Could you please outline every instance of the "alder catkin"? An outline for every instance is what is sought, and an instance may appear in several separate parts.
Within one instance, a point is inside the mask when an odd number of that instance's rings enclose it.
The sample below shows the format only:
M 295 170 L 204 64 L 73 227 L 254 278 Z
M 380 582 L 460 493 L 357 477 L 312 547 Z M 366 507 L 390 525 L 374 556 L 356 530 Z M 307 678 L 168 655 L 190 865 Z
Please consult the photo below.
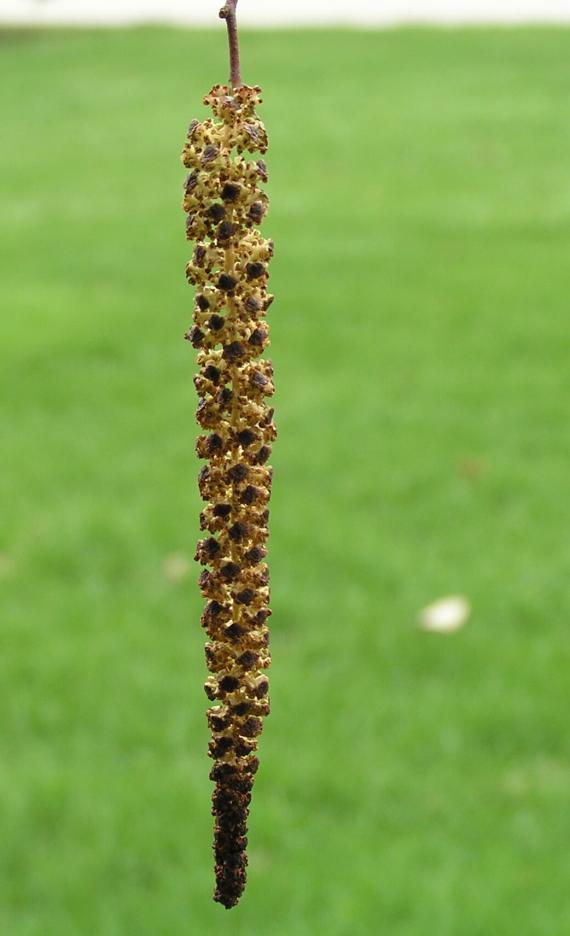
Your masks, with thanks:
M 190 171 L 185 181 L 183 207 L 187 214 L 187 238 L 196 242 L 186 277 L 196 290 L 193 326 L 185 336 L 198 351 L 198 372 L 194 380 L 199 399 L 197 420 L 204 433 L 197 438 L 197 455 L 206 462 L 199 473 L 199 491 L 205 503 L 199 522 L 205 535 L 197 544 L 196 559 L 205 567 L 198 581 L 206 601 L 201 621 L 207 633 L 206 660 L 210 675 L 204 687 L 214 705 L 206 712 L 211 735 L 209 754 L 215 763 L 209 777 L 215 782 L 213 800 L 216 889 L 214 899 L 229 908 L 237 904 L 246 883 L 247 816 L 258 760 L 255 754 L 264 719 L 269 712 L 268 680 L 264 672 L 270 663 L 268 626 L 269 576 L 265 560 L 272 470 L 267 464 L 276 434 L 272 409 L 266 401 L 274 392 L 272 363 L 261 357 L 269 342 L 265 317 L 273 298 L 267 291 L 268 265 L 273 253 L 273 242 L 262 237 L 258 229 L 267 211 L 268 198 L 260 186 L 267 181 L 267 168 L 260 156 L 267 150 L 267 134 L 254 109 L 261 101 L 259 87 L 215 86 L 203 101 L 212 108 L 213 118 L 191 122 L 181 160 Z

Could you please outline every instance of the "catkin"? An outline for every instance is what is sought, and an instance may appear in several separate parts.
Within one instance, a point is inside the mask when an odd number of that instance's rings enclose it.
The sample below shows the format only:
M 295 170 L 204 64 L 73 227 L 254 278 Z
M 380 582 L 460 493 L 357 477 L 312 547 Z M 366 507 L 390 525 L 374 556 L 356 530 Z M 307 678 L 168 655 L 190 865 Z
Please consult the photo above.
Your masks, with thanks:
M 197 420 L 204 433 L 197 438 L 197 455 L 206 461 L 199 474 L 199 491 L 205 503 L 199 525 L 206 535 L 197 544 L 196 559 L 205 567 L 198 581 L 206 602 L 201 621 L 207 633 L 206 660 L 210 674 L 204 688 L 213 705 L 206 713 L 211 734 L 208 754 L 215 761 L 209 777 L 215 782 L 213 801 L 216 890 L 213 898 L 229 909 L 238 902 L 246 882 L 247 817 L 258 760 L 256 753 L 263 717 L 269 714 L 268 679 L 264 672 L 269 665 L 269 573 L 265 563 L 272 470 L 267 464 L 276 434 L 272 409 L 266 401 L 274 392 L 272 363 L 261 356 L 269 341 L 265 315 L 274 298 L 267 291 L 268 264 L 273 254 L 273 242 L 262 237 L 258 229 L 267 211 L 268 199 L 260 185 L 268 180 L 264 160 L 243 154 L 265 154 L 268 136 L 254 110 L 261 100 L 259 87 L 215 86 L 203 101 L 212 108 L 213 118 L 191 122 L 181 160 L 190 171 L 185 181 L 183 207 L 187 214 L 187 237 L 196 243 L 186 272 L 189 283 L 196 288 L 193 325 L 185 336 L 197 350 L 199 370 L 194 380 L 199 399 Z

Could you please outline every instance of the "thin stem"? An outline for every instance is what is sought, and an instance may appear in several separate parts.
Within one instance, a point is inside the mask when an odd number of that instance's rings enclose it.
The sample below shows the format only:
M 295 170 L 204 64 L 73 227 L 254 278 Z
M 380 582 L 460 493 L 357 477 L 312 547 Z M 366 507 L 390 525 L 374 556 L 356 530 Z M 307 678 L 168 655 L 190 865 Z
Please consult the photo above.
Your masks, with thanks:
M 229 44 L 230 68 L 230 82 L 233 88 L 239 88 L 242 84 L 240 69 L 239 44 L 237 27 L 236 8 L 238 0 L 226 0 L 225 4 L 219 12 L 219 17 L 226 20 Z

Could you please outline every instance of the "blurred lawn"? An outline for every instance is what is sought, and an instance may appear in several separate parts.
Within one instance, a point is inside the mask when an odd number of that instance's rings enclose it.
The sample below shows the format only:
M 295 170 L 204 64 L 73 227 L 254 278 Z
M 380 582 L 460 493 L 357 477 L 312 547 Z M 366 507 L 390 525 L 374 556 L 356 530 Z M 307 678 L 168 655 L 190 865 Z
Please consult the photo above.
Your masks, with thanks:
M 245 899 L 230 915 L 212 903 L 211 834 L 200 600 L 191 561 L 197 529 L 193 351 L 181 340 L 192 310 L 186 283 L 179 150 L 204 92 L 227 74 L 223 29 L 212 34 L 152 29 L 112 33 L 4 33 L 0 41 L 0 78 L 4 92 L 0 165 L 2 240 L 0 361 L 2 390 L 0 746 L 0 931 L 8 936 L 171 936 L 234 934 L 322 936 L 560 936 L 569 932 L 570 746 L 568 727 L 570 529 L 568 407 L 570 199 L 570 32 L 552 30 L 257 33 L 243 36 L 244 77 L 265 87 L 272 207 L 266 229 L 275 239 L 273 349 L 279 384 L 272 533 L 273 623 L 272 715 L 266 726 L 251 821 L 250 881 Z M 464 592 L 475 607 L 472 622 L 453 638 L 422 635 L 412 626 L 417 608 L 449 592 Z

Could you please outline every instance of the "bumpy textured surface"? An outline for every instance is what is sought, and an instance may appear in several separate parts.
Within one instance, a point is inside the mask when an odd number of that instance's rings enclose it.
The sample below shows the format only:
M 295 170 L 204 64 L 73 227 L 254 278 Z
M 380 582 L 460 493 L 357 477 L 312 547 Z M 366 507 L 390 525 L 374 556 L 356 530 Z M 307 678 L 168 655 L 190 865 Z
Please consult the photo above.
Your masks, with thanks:
M 199 371 L 194 380 L 199 397 L 197 419 L 205 434 L 198 437 L 197 452 L 206 462 L 199 475 L 199 489 L 206 504 L 199 521 L 207 535 L 198 542 L 196 559 L 205 566 L 198 582 L 207 601 L 201 621 L 207 632 L 206 659 L 211 674 L 204 685 L 209 699 L 217 703 L 207 711 L 212 738 L 208 750 L 215 763 L 210 775 L 216 785 L 213 796 L 216 890 L 213 898 L 229 908 L 237 904 L 246 882 L 247 817 L 254 777 L 259 764 L 255 754 L 264 716 L 269 713 L 268 680 L 264 672 L 270 662 L 267 620 L 270 614 L 266 551 L 271 472 L 267 464 L 276 433 L 272 410 L 265 400 L 274 393 L 271 361 L 260 358 L 269 342 L 265 316 L 273 298 L 267 291 L 268 265 L 274 246 L 256 230 L 266 214 L 268 199 L 259 186 L 268 179 L 264 161 L 243 154 L 264 154 L 268 137 L 254 110 L 260 101 L 260 88 L 215 86 L 204 100 L 215 117 L 191 123 L 181 159 L 190 171 L 185 181 L 183 206 L 187 214 L 187 237 L 197 242 L 186 275 L 196 291 L 193 325 L 186 337 L 198 351 Z

